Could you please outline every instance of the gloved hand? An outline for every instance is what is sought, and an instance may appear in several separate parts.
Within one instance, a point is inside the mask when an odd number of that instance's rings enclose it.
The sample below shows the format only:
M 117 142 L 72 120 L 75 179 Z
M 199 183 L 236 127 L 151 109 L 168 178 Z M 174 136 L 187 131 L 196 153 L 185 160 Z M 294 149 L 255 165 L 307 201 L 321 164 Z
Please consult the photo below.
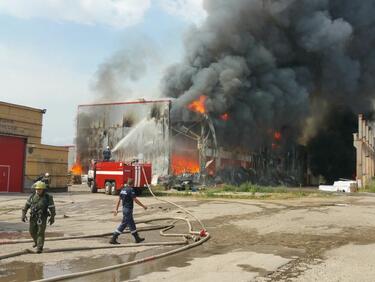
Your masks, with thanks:
M 51 216 L 48 221 L 48 222 L 51 226 L 53 224 L 55 220 L 54 221 L 54 216 Z
M 24 223 L 25 222 L 27 221 L 27 217 L 25 212 L 23 210 L 21 219 Z

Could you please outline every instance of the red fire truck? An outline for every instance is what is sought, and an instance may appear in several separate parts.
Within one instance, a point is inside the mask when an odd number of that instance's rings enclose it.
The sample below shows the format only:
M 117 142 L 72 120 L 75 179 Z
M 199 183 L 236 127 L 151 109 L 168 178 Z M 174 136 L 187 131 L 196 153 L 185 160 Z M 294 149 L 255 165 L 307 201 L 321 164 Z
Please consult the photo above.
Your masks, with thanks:
M 134 187 L 139 189 L 135 189 L 138 195 L 141 191 L 141 189 L 151 183 L 151 171 L 152 169 L 151 164 L 134 162 L 129 163 L 112 161 L 97 161 L 92 164 L 88 173 L 88 185 L 92 193 L 96 193 L 98 189 L 105 189 L 105 194 L 117 195 L 129 178 L 132 178 L 134 181 Z

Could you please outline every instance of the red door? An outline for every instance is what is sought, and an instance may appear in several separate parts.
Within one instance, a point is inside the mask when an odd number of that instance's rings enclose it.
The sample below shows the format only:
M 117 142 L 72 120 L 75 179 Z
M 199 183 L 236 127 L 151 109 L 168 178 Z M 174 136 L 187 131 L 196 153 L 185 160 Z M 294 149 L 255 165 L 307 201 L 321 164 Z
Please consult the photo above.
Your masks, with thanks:
M 19 192 L 23 191 L 22 186 L 23 188 L 24 169 L 25 153 L 26 139 L 16 137 L 4 136 L 0 136 L 0 192 Z
M 9 166 L 6 166 L 0 165 L 0 192 L 8 192 L 9 190 L 9 170 L 10 170 Z

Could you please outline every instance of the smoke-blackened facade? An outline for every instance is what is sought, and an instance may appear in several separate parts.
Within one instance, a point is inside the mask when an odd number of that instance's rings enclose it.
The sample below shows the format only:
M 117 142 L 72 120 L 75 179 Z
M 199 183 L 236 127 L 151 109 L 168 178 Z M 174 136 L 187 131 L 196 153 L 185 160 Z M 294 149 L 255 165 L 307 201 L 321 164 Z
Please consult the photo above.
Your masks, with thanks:
M 170 120 L 169 122 L 170 104 L 170 100 L 159 100 L 155 101 L 141 101 L 118 103 L 114 103 L 83 105 L 78 106 L 77 127 L 77 155 L 81 164 L 86 172 L 91 160 L 99 160 L 103 159 L 102 152 L 108 145 L 112 152 L 112 158 L 116 160 L 129 161 L 136 159 L 145 162 L 151 162 L 153 165 L 153 174 L 164 175 L 169 174 L 169 148 Z

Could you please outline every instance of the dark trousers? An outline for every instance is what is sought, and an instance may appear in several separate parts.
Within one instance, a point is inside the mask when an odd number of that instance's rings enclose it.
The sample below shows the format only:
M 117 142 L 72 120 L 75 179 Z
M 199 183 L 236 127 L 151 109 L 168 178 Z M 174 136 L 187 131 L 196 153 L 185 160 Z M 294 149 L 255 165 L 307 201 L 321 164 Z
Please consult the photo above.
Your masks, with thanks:
M 38 221 L 37 218 L 31 217 L 30 219 L 29 230 L 30 234 L 38 248 L 43 249 L 45 238 L 46 223 L 47 219 L 46 217 L 42 217 L 41 220 L 41 224 L 38 224 L 37 221 Z
M 121 224 L 119 225 L 115 231 L 115 233 L 120 234 L 124 231 L 126 227 L 128 227 L 132 234 L 136 233 L 136 227 L 133 216 L 133 209 L 125 208 L 123 208 L 123 216 Z

